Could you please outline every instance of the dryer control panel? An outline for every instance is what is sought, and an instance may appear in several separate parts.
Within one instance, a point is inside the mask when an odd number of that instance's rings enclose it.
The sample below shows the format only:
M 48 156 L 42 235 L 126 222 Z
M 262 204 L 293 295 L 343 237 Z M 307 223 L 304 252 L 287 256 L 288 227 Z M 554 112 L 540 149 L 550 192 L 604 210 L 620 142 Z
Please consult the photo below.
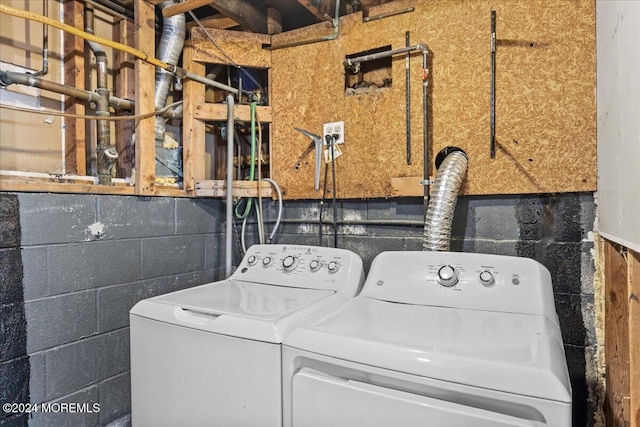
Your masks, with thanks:
M 470 253 L 436 252 L 382 252 L 374 260 L 361 295 L 383 300 L 411 304 L 505 312 L 548 315 L 551 320 L 556 319 L 551 278 L 547 269 L 536 261 L 525 258 Z
M 338 290 L 343 286 L 360 286 L 365 277 L 361 258 L 356 254 L 348 250 L 331 248 L 299 245 L 255 245 L 250 247 L 232 278 L 240 280 L 273 284 L 301 288 Z

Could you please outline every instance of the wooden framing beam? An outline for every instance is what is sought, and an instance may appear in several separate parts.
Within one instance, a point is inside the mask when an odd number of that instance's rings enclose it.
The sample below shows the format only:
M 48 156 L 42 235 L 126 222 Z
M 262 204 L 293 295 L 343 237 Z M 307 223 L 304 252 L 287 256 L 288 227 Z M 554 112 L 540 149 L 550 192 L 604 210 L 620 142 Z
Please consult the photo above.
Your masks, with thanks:
M 162 15 L 166 18 L 191 11 L 198 8 L 212 3 L 212 0 L 187 0 L 167 7 L 162 10 Z
M 184 189 L 191 193 L 195 190 L 195 180 L 200 180 L 205 179 L 205 139 L 206 127 L 204 122 L 196 118 L 194 113 L 196 106 L 205 102 L 205 87 L 201 84 L 190 79 L 186 79 L 183 84 L 183 185 Z M 194 49 L 191 40 L 185 46 L 183 53 L 183 63 L 186 70 L 198 75 L 205 75 L 206 71 L 205 65 L 193 59 L 194 53 Z
M 136 162 L 135 181 L 135 194 L 140 195 L 153 195 L 155 190 L 155 150 L 154 117 L 137 121 L 136 125 L 135 158 Z M 147 113 L 155 109 L 154 101 L 155 87 L 155 67 L 140 59 L 136 59 L 135 66 L 135 86 L 136 90 L 135 103 L 135 115 Z M 154 26 L 155 16 L 154 6 L 143 0 L 135 0 L 135 40 L 137 48 L 151 56 L 155 56 L 155 30 Z
M 261 3 L 248 0 L 216 0 L 210 5 L 224 15 L 239 23 L 243 27 L 252 32 L 266 34 L 268 30 L 267 25 L 267 11 L 265 6 Z
M 65 129 L 65 167 L 66 173 L 82 175 L 86 175 L 87 171 L 86 162 L 86 124 L 84 120 L 64 117 Z M 64 84 L 80 88 L 85 88 L 85 71 L 84 58 L 85 46 L 82 38 L 67 34 L 64 38 Z M 84 29 L 84 3 L 77 0 L 65 0 L 63 5 L 64 11 L 64 22 L 77 28 Z M 83 102 L 70 97 L 65 97 L 65 113 L 81 115 L 85 114 L 86 109 Z
M 225 29 L 233 28 L 239 26 L 238 22 L 228 17 L 221 14 L 219 14 L 208 18 L 200 19 L 200 23 L 206 28 Z M 190 29 L 195 26 L 197 26 L 197 22 L 193 21 L 188 23 L 187 24 L 187 28 Z
M 233 187 L 232 191 L 234 197 L 258 197 L 258 191 L 261 197 L 273 197 L 273 191 L 271 186 L 268 182 L 248 181 L 233 181 Z M 195 197 L 226 197 L 226 180 L 203 180 L 195 182 Z
M 113 53 L 114 57 L 114 62 L 113 66 L 114 72 L 115 93 L 119 98 L 135 99 L 135 89 L 134 85 L 135 79 L 135 58 L 131 55 L 116 49 Z M 115 144 L 118 154 L 116 177 L 126 178 L 131 176 L 133 160 L 133 150 L 132 141 L 134 130 L 134 121 L 117 121 L 115 124 Z M 134 24 L 127 20 L 123 19 L 113 25 L 113 38 L 116 41 L 132 47 L 135 43 L 135 39 Z
M 195 119 L 206 121 L 227 121 L 228 107 L 226 104 L 210 103 L 203 103 L 205 102 L 196 105 L 193 114 Z M 234 108 L 234 120 L 241 122 L 251 122 L 250 105 L 236 105 Z M 257 106 L 257 115 L 261 123 L 272 123 L 272 109 L 268 106 Z

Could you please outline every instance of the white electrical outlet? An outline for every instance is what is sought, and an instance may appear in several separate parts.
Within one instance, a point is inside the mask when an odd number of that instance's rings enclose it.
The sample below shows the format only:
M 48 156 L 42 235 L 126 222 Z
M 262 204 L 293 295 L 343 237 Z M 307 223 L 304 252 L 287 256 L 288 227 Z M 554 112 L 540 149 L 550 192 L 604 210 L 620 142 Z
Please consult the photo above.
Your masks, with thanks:
M 323 123 L 323 142 L 326 146 L 327 142 L 326 136 L 329 135 L 335 136 L 335 141 L 334 139 L 335 144 L 342 144 L 345 142 L 344 121 L 338 121 L 340 122 Z

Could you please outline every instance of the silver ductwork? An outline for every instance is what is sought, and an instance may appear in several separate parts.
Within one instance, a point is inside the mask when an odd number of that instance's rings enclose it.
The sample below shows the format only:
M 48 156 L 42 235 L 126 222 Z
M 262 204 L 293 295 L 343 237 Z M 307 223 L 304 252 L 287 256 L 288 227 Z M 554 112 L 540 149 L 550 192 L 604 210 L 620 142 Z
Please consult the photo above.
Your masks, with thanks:
M 163 20 L 163 28 L 160 42 L 157 49 L 156 56 L 160 61 L 173 65 L 177 65 L 179 58 L 184 46 L 186 31 L 186 19 L 184 14 L 178 14 Z M 155 77 L 155 109 L 165 108 L 173 77 L 171 73 L 161 68 L 157 67 Z M 164 117 L 156 116 L 155 127 L 155 137 L 157 141 L 164 141 L 165 125 L 166 120 Z M 158 6 L 161 10 L 176 3 L 175 1 L 170 0 L 159 4 Z
M 425 217 L 423 248 L 428 251 L 446 251 L 450 250 L 451 230 L 455 208 L 460 187 L 467 171 L 468 159 L 466 155 L 462 150 L 453 148 L 449 151 L 439 167 L 433 187 L 433 191 Z

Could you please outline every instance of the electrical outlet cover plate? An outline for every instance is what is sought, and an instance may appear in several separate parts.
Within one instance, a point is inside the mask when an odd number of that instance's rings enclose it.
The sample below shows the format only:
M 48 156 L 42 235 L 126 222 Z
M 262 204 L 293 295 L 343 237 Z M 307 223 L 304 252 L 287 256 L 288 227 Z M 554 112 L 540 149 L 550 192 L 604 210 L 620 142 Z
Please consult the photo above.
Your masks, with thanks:
M 335 144 L 343 144 L 345 139 L 344 125 L 344 121 L 338 121 L 340 122 L 323 123 L 323 141 L 324 145 L 327 145 L 326 138 L 327 135 L 337 135 L 337 138 L 335 140 Z

